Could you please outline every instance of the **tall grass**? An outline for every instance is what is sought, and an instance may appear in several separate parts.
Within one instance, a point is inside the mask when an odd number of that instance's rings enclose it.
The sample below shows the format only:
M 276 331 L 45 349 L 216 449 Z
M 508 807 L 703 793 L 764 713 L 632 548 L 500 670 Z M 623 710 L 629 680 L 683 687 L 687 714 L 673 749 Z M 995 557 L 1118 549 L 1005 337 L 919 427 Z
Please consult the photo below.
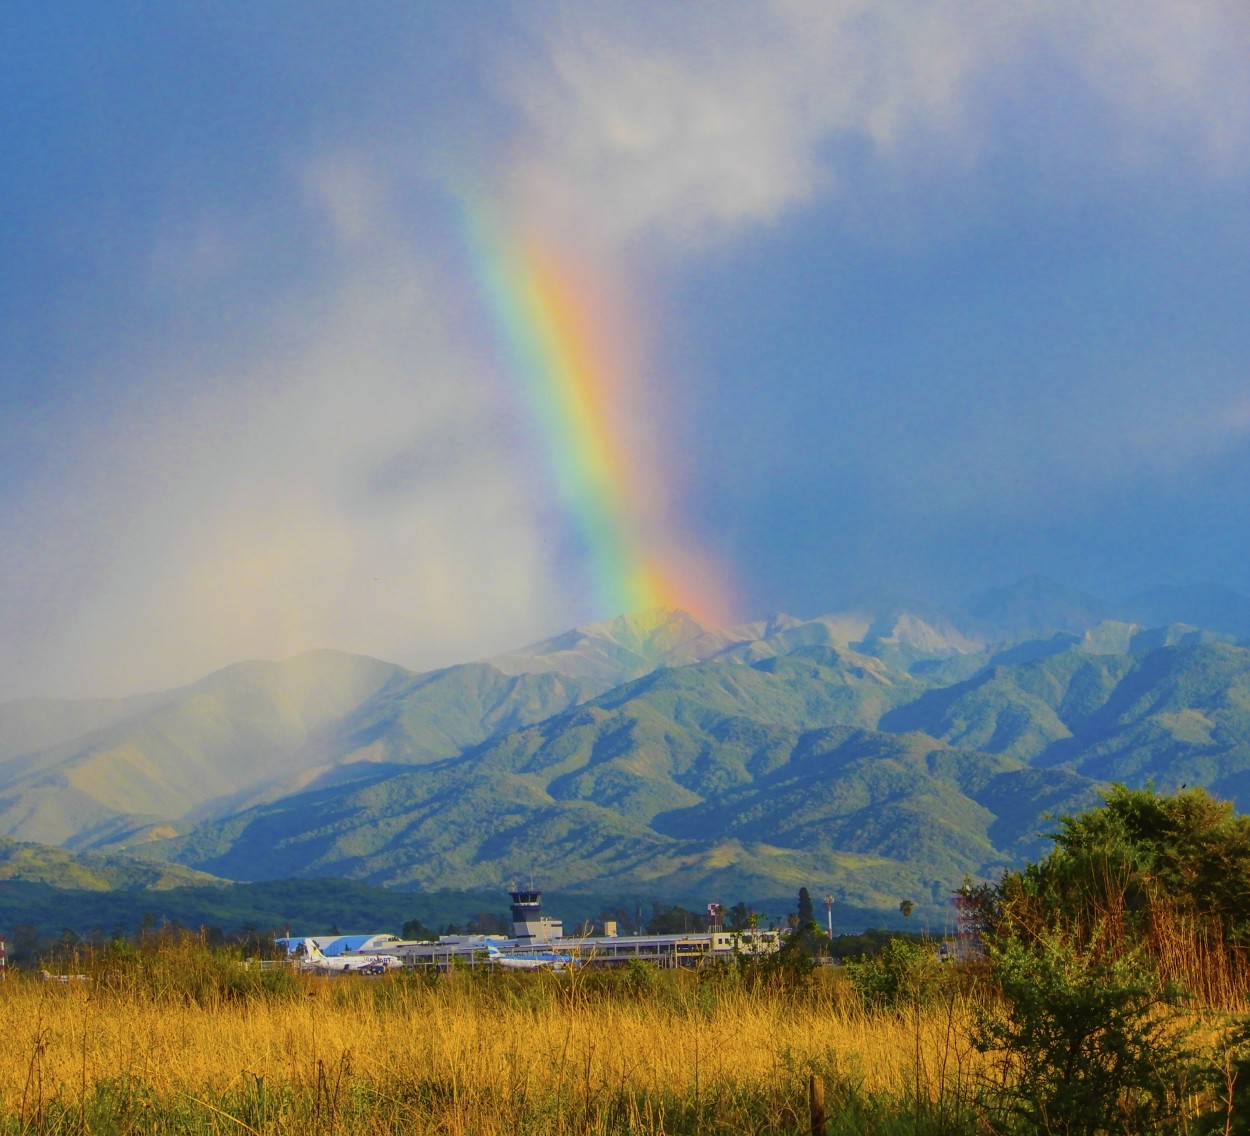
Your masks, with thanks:
M 1064 904 L 1044 892 L 1031 892 L 1014 881 L 1009 888 L 1004 932 L 1025 942 L 1057 934 L 1097 956 L 1119 957 L 1141 947 L 1151 957 L 1162 979 L 1186 990 L 1199 1006 L 1213 1010 L 1242 1011 L 1250 1000 L 1250 949 L 1233 939 L 1222 916 L 1210 910 L 1195 910 L 1189 897 L 1153 887 L 1144 893 L 1128 865 L 1109 859 L 1093 859 L 1078 876 L 1082 886 L 1077 897 Z
M 455 973 L 442 977 L 395 973 L 378 979 L 324 978 L 245 970 L 234 961 L 187 946 L 163 955 L 85 962 L 90 981 L 58 984 L 23 978 L 0 987 L 0 1020 L 9 1057 L 0 1064 L 0 1132 L 317 1132 L 425 1131 L 445 1133 L 792 1132 L 806 1130 L 808 1077 L 817 1073 L 827 1084 L 828 1132 L 969 1131 L 952 1108 L 977 1059 L 966 1042 L 968 1007 L 959 1001 L 915 1015 L 864 1014 L 840 977 L 825 973 L 803 983 L 743 983 L 734 971 L 546 974 Z
M 19 975 L 1 985 L 0 1133 L 314 1133 L 428 1132 L 449 1134 L 662 1133 L 796 1133 L 808 1131 L 808 1084 L 813 1074 L 823 1079 L 829 1134 L 985 1133 L 983 1092 L 995 1057 L 974 1049 L 975 1022 L 994 993 L 953 966 L 924 998 L 906 998 L 893 1008 L 866 1012 L 841 972 L 751 975 L 714 967 L 700 972 L 663 972 L 641 965 L 623 971 L 519 974 L 480 968 L 441 975 L 409 972 L 375 978 L 310 976 L 241 966 L 240 960 L 185 941 L 151 949 L 79 958 L 76 967 L 88 980 L 61 984 Z M 1212 1103 L 1194 1098 L 1190 1114 Z

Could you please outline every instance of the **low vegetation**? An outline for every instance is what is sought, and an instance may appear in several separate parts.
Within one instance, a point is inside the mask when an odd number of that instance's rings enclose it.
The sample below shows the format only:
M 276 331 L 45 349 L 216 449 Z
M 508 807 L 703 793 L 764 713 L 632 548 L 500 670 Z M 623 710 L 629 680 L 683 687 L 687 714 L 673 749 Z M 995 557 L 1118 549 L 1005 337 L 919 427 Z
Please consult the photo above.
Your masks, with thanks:
M 375 979 L 317 978 L 255 963 L 186 935 L 152 933 L 137 947 L 120 943 L 57 960 L 66 982 L 16 975 L 0 988 L 0 1019 L 9 1055 L 0 1065 L 0 1133 L 365 1132 L 518 1133 L 795 1133 L 812 1131 L 808 1097 L 815 1077 L 823 1088 L 825 1133 L 1028 1134 L 1250 1132 L 1246 949 L 1250 822 L 1196 790 L 1169 796 L 1115 789 L 1100 809 L 1064 821 L 1051 856 L 992 885 L 967 885 L 959 899 L 965 935 L 943 962 L 935 945 L 911 935 L 843 967 L 820 966 L 802 947 L 819 937 L 802 924 L 776 959 L 675 972 L 636 962 L 623 970 L 516 974 L 469 966 L 446 974 L 410 972 Z
M 966 1043 L 970 1007 L 928 1012 L 919 1020 L 864 1012 L 847 984 L 829 971 L 794 981 L 784 976 L 744 976 L 733 970 L 674 974 L 640 965 L 612 974 L 516 975 L 463 971 L 439 978 L 403 974 L 373 981 L 293 977 L 289 972 L 231 971 L 205 961 L 201 949 L 190 944 L 93 972 L 88 982 L 14 982 L 3 992 L 3 1026 L 13 1045 L 0 1077 L 6 1131 L 158 1132 L 409 1131 L 474 1132 L 666 1131 L 793 1132 L 805 1126 L 808 1078 L 814 1073 L 825 1078 L 830 1111 L 847 1132 L 888 1124 L 902 1101 L 910 1114 L 952 1108 L 982 1059 Z

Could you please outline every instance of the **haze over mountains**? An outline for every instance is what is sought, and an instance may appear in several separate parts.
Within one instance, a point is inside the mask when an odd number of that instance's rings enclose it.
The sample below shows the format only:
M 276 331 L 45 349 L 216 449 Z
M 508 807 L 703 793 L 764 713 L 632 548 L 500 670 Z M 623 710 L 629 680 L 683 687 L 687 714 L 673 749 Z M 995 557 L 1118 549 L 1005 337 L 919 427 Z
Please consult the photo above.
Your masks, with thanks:
M 1250 600 L 1215 587 L 1159 589 L 1115 605 L 1038 578 L 941 610 L 867 599 L 815 620 L 778 617 L 729 629 L 707 627 L 680 610 L 646 613 L 579 628 L 519 652 L 424 674 L 365 657 L 323 650 L 282 662 L 240 662 L 177 691 L 79 703 L 37 699 L 0 704 L 0 835 L 82 851 L 118 851 L 238 880 L 330 875 L 405 887 L 494 887 L 530 875 L 550 889 L 645 894 L 684 900 L 789 894 L 802 885 L 830 890 L 845 904 L 886 910 L 906 896 L 937 909 L 965 873 L 983 877 L 1042 849 L 1043 815 L 1087 806 L 1105 781 L 1203 784 L 1234 800 L 1250 790 Z

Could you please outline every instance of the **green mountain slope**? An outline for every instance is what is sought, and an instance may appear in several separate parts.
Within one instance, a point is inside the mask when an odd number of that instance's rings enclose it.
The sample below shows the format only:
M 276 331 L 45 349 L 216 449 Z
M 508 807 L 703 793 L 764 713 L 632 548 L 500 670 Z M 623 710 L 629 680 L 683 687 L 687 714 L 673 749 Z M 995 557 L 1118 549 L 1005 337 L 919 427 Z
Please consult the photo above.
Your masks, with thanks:
M 1074 736 L 1050 747 L 1038 760 L 1039 764 L 1063 764 L 1089 775 L 1138 785 L 1151 777 L 1163 786 L 1198 783 L 1234 800 L 1250 791 L 1250 649 L 1222 644 L 1202 643 L 1158 648 L 1134 657 L 1130 668 L 1103 703 L 1086 718 Z
M 708 663 L 655 672 L 535 726 L 502 737 L 456 759 L 401 773 L 388 766 L 371 784 L 303 794 L 198 829 L 149 851 L 223 875 L 337 875 L 400 886 L 490 887 L 532 873 L 551 888 L 575 890 L 645 889 L 653 895 L 780 894 L 814 880 L 852 906 L 878 907 L 902 888 L 921 897 L 941 897 L 967 873 L 994 872 L 1036 839 L 1039 812 L 1047 806 L 1078 807 L 1092 798 L 1092 783 L 1074 773 L 1033 771 L 1011 758 L 954 750 L 928 737 L 879 734 L 870 728 L 884 711 L 923 689 L 915 679 L 853 652 L 816 648 L 749 666 Z
M 1063 640 L 1050 641 L 1062 650 L 1017 662 L 996 662 L 970 679 L 931 691 L 883 716 L 880 726 L 891 731 L 923 731 L 950 744 L 1018 758 L 1041 768 L 1065 767 L 1095 779 L 1140 785 L 1153 778 L 1161 785 L 1200 784 L 1230 798 L 1250 798 L 1250 649 L 1216 641 L 1207 633 L 1175 627 L 1142 632 L 1129 625 L 1104 624 L 1064 646 Z
M 167 692 L 114 699 L 68 699 L 24 698 L 0 704 L 0 770 L 6 759 L 64 744 L 78 737 L 152 709 L 168 699 Z
M 1056 645 L 1067 649 L 1031 658 L 1026 650 L 1018 652 L 1023 661 L 996 661 L 971 679 L 928 692 L 882 718 L 883 729 L 902 731 L 922 731 L 953 745 L 1030 760 L 1045 752 L 1054 742 L 1071 737 L 1104 702 L 1133 664 L 1127 655 L 1090 654 L 1079 640 L 1074 646 L 1061 639 Z
M 554 671 L 510 674 L 489 663 L 475 663 L 395 680 L 327 730 L 320 739 L 321 746 L 339 764 L 362 761 L 419 764 L 448 758 L 497 734 L 509 732 L 554 715 L 599 692 L 599 684 L 586 680 L 576 680 Z
M 11 748 L 51 743 L 0 762 L 0 834 L 85 848 L 166 835 L 206 819 L 225 816 L 304 790 L 372 777 L 377 763 L 419 764 L 451 758 L 486 740 L 550 717 L 633 678 L 714 658 L 737 662 L 829 647 L 836 639 L 864 631 L 864 621 L 828 619 L 805 624 L 779 616 L 763 625 L 721 630 L 706 627 L 684 612 L 660 610 L 592 625 L 495 660 L 419 675 L 380 661 L 325 650 L 280 663 L 251 662 L 229 667 L 185 689 L 118 703 L 10 704 L 0 712 Z M 876 711 L 855 721 L 875 721 Z
M 17 882 L 42 885 L 62 890 L 96 891 L 139 890 L 158 891 L 177 887 L 200 886 L 225 886 L 226 881 L 178 865 L 147 862 L 123 856 L 89 853 L 76 855 L 58 847 L 29 842 L 20 842 L 0 837 L 0 881 L 10 884 Z
M 53 748 L 9 759 L 0 769 L 0 831 L 9 836 L 82 846 L 142 824 L 178 818 L 214 799 L 287 777 L 307 767 L 305 752 L 320 728 L 342 716 L 403 671 L 391 663 L 326 650 L 279 663 L 250 662 L 228 667 L 170 696 L 158 706 Z
M 841 727 L 802 734 L 787 761 L 751 784 L 696 807 L 677 810 L 656 818 L 655 829 L 672 834 L 763 840 L 830 853 L 845 851 L 888 856 L 901 861 L 920 861 L 947 878 L 968 872 L 985 874 L 995 863 L 1020 858 L 1039 844 L 1040 815 L 1055 808 L 1068 811 L 1096 798 L 1094 786 L 1086 779 L 1063 771 L 1034 771 L 1011 759 L 949 748 L 922 734 L 889 735 Z
M 1250 795 L 1250 652 L 1223 631 L 1105 621 L 1101 603 L 1040 580 L 975 599 L 962 616 L 874 601 L 808 622 L 781 615 L 731 629 L 708 628 L 683 612 L 661 610 L 584 627 L 518 652 L 423 675 L 361 657 L 322 652 L 281 663 L 243 663 L 149 702 L 79 706 L 58 723 L 45 706 L 0 705 L 0 746 L 57 738 L 54 745 L 0 759 L 0 832 L 94 848 L 127 848 L 150 858 L 244 880 L 335 875 L 392 886 L 491 888 L 534 874 L 547 888 L 675 899 L 786 894 L 803 884 L 861 908 L 896 906 L 900 894 L 938 901 L 967 872 L 981 876 L 1036 853 L 1044 814 L 1086 807 L 1105 779 L 1203 784 L 1226 796 Z M 1045 629 L 1044 637 L 990 641 L 991 629 Z M 1197 597 L 1232 612 L 1236 597 Z M 96 723 L 86 735 L 65 739 L 82 722 Z

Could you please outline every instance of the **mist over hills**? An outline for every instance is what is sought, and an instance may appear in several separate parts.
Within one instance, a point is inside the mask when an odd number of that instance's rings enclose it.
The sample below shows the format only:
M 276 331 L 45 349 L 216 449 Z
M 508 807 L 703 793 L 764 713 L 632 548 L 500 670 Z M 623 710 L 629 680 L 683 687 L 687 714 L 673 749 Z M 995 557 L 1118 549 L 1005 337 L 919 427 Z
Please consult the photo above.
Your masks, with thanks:
M 712 628 L 679 611 L 648 612 L 578 628 L 516 652 L 423 674 L 370 658 L 323 650 L 282 662 L 241 662 L 180 690 L 93 703 L 34 700 L 0 704 L 0 835 L 81 851 L 109 852 L 234 879 L 333 876 L 400 887 L 493 888 L 531 873 L 549 889 L 689 900 L 785 895 L 803 885 L 833 892 L 843 904 L 885 911 L 907 896 L 937 911 L 965 873 L 982 878 L 1041 851 L 1045 815 L 1087 807 L 1105 781 L 1203 784 L 1232 799 L 1250 792 L 1250 600 L 1216 587 L 1162 588 L 1113 604 L 1036 577 L 941 610 L 865 598 L 811 621 L 781 615 L 733 628 Z

